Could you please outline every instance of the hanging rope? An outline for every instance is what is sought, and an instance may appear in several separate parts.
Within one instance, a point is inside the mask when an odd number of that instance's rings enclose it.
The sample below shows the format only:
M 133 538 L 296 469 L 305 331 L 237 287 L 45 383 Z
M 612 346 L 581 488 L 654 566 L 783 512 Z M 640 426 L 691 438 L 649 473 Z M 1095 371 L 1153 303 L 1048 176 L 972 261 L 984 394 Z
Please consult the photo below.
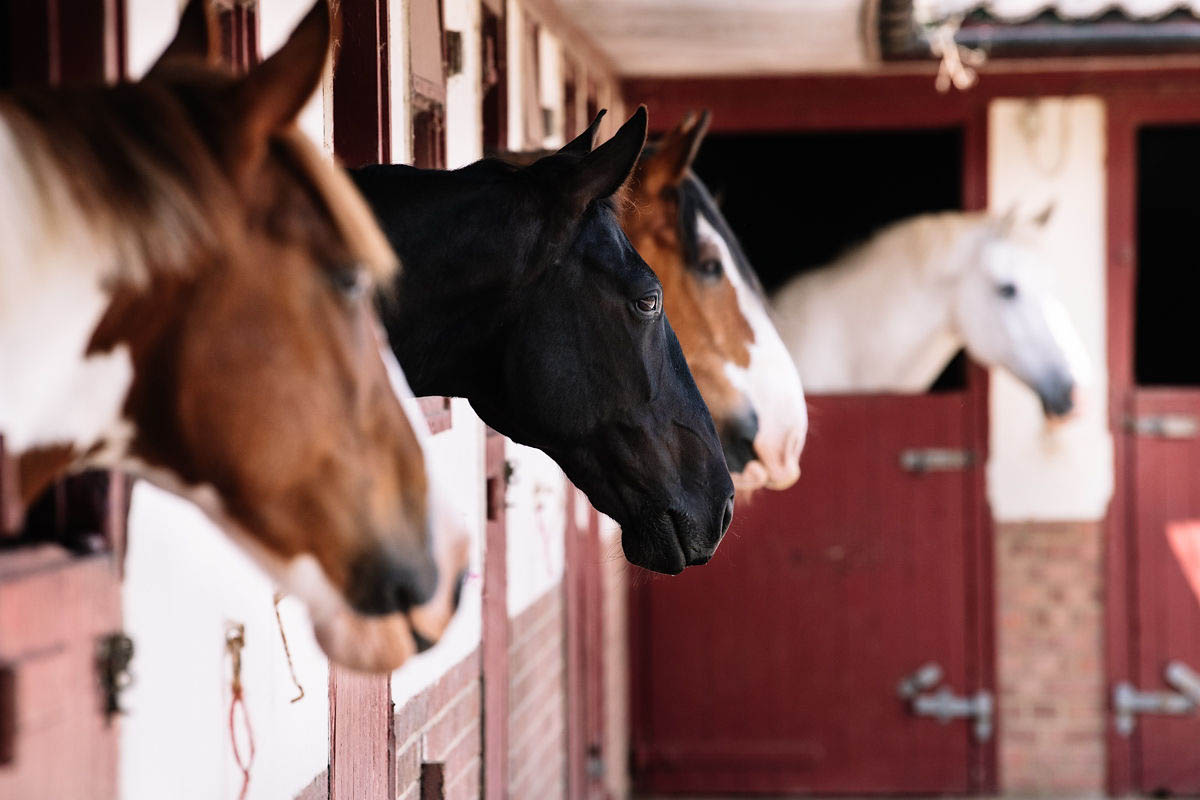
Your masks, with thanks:
M 242 787 L 238 796 L 239 800 L 245 800 L 250 782 L 251 770 L 255 756 L 254 736 L 245 702 L 241 678 L 242 654 L 245 644 L 244 623 L 229 623 L 226 632 L 226 647 L 231 659 L 232 674 L 231 681 L 231 699 L 228 718 L 229 733 L 236 764 L 242 773 L 243 781 Z M 244 756 L 238 744 L 235 720 L 239 706 L 241 710 L 241 718 L 248 749 L 248 756 Z
M 279 605 L 284 596 L 282 592 L 276 592 L 273 600 L 275 616 L 283 647 L 291 680 L 297 691 L 297 695 L 289 701 L 294 704 L 304 698 L 305 692 L 297 677 L 288 641 L 280 613 Z
M 926 36 L 932 55 L 940 60 L 935 86 L 938 92 L 943 94 L 949 91 L 952 86 L 962 92 L 970 88 L 978 81 L 977 68 L 985 63 L 986 55 L 983 51 L 973 49 L 957 44 L 954 38 L 962 23 L 962 17 L 952 17 L 928 29 Z

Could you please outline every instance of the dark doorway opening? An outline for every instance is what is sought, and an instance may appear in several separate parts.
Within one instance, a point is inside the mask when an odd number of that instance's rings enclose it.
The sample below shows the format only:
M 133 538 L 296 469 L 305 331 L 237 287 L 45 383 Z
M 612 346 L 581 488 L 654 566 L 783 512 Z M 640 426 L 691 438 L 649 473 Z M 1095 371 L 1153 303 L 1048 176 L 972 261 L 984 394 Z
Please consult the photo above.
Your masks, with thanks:
M 795 275 L 822 266 L 888 223 L 926 212 L 963 208 L 963 133 L 959 128 L 936 130 L 709 135 L 695 163 L 695 170 L 719 200 L 722 209 L 769 293 Z M 966 359 L 960 352 L 934 385 L 934 390 L 963 389 L 966 383 Z
M 1142 127 L 1137 136 L 1136 243 L 1135 378 L 1139 385 L 1181 386 L 1200 385 L 1200 359 L 1188 358 L 1184 350 L 1195 338 L 1195 302 L 1200 293 L 1200 272 L 1195 263 L 1195 232 L 1200 229 L 1200 205 L 1196 202 L 1195 187 L 1200 184 L 1200 125 Z

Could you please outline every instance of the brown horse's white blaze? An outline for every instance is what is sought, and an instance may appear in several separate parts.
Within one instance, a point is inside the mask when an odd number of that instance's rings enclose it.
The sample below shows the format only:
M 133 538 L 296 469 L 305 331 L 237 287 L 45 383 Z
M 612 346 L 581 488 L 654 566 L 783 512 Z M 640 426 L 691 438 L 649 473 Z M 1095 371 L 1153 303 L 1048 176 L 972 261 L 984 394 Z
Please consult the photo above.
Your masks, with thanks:
M 807 411 L 798 373 L 771 320 L 761 288 L 737 242 L 709 194 L 690 169 L 708 125 L 708 113 L 686 118 L 642 159 L 628 191 L 621 221 L 631 241 L 663 283 L 665 309 L 699 388 L 717 425 L 734 482 L 739 491 L 787 488 L 799 477 L 799 461 L 807 430 Z
M 240 79 L 210 66 L 217 41 L 203 0 L 193 0 L 185 11 L 177 36 L 145 80 L 137 84 L 49 91 L 0 98 L 0 327 L 0 434 L 19 461 L 20 490 L 26 502 L 63 471 L 97 465 L 127 469 L 196 502 L 287 588 L 307 601 L 320 639 L 334 661 L 365 669 L 392 670 L 424 642 L 435 640 L 449 615 L 454 582 L 465 561 L 452 544 L 430 542 L 429 490 L 416 414 L 406 413 L 384 361 L 391 359 L 372 309 L 371 286 L 392 276 L 396 260 L 352 184 L 296 129 L 294 118 L 320 82 L 330 38 L 328 9 L 319 1 L 278 53 Z

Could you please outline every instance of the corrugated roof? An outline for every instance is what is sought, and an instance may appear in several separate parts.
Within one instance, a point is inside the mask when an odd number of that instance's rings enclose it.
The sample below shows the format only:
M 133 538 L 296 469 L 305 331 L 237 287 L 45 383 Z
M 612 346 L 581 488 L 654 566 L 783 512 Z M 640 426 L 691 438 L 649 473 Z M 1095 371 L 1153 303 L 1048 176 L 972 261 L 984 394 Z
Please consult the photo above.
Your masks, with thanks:
M 975 11 L 984 11 L 997 20 L 1016 23 L 1028 20 L 1049 11 L 1065 21 L 1091 20 L 1110 12 L 1118 12 L 1133 20 L 1155 20 L 1176 11 L 1184 11 L 1200 18 L 1200 0 L 913 0 L 914 17 L 924 23 L 936 23 L 955 16 L 964 16 Z

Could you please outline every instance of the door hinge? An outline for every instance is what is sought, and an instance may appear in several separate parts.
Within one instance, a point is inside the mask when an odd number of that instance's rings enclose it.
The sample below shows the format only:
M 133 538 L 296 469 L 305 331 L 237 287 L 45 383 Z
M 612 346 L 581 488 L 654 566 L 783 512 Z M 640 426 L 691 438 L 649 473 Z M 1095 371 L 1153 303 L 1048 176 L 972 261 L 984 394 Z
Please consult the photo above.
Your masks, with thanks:
M 1193 415 L 1172 413 L 1165 414 L 1144 415 L 1128 417 L 1125 422 L 1126 429 L 1135 435 L 1171 439 L 1192 439 L 1200 435 L 1200 419 Z
M 956 471 L 966 469 L 974 464 L 975 458 L 972 450 L 958 448 L 909 448 L 901 451 L 899 461 L 901 468 L 910 473 L 921 474 L 929 472 Z
M 1128 682 L 1121 682 L 1114 687 L 1112 700 L 1115 730 L 1119 735 L 1129 737 L 1135 727 L 1135 714 L 1154 714 L 1179 716 L 1193 714 L 1200 705 L 1200 675 L 1180 661 L 1171 661 L 1164 668 L 1164 681 L 1174 690 L 1145 691 L 1139 690 Z
M 983 689 L 969 696 L 956 695 L 947 685 L 930 693 L 941 681 L 944 673 L 937 662 L 929 662 L 901 680 L 897 687 L 897 694 L 907 705 L 911 714 L 920 717 L 932 717 L 944 725 L 955 719 L 973 719 L 972 733 L 977 741 L 988 741 L 993 733 L 994 701 L 991 693 Z

